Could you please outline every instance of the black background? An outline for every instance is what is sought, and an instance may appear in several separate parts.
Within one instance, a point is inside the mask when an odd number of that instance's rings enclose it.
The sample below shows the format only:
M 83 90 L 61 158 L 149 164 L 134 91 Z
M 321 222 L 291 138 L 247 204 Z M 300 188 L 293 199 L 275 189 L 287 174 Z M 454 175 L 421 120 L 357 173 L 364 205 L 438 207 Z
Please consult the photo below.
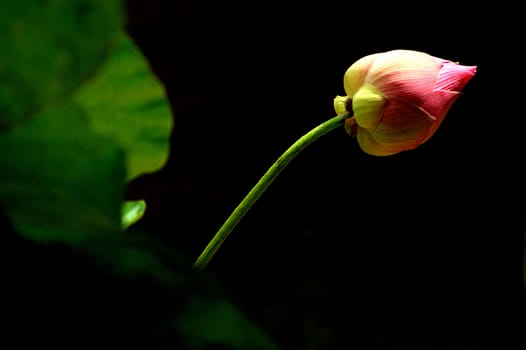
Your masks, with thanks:
M 173 103 L 175 122 L 172 156 L 165 170 L 156 176 L 139 179 L 131 188 L 134 195 L 147 198 L 159 208 L 145 220 L 164 238 L 197 256 L 215 230 L 280 153 L 302 134 L 333 115 L 332 98 L 343 93 L 342 78 L 347 67 L 363 55 L 398 48 L 415 49 L 468 65 L 478 65 L 478 71 L 433 138 L 416 150 L 385 158 L 369 157 L 341 130 L 324 137 L 297 158 L 249 213 L 210 263 L 209 270 L 218 274 L 232 294 L 267 326 L 286 349 L 336 348 L 336 343 L 349 343 L 343 348 L 392 348 L 446 349 L 513 348 L 512 344 L 524 341 L 524 292 L 521 269 L 524 231 L 523 138 L 519 90 L 514 90 L 522 74 L 517 53 L 519 26 L 512 7 L 463 7 L 444 3 L 415 7 L 398 2 L 391 4 L 325 1 L 299 2 L 131 1 L 130 30 L 165 85 Z
M 165 87 L 173 107 L 175 122 L 170 159 L 163 171 L 139 178 L 129 185 L 128 198 L 146 198 L 149 208 L 139 227 L 195 259 L 228 215 L 275 159 L 302 134 L 334 115 L 332 100 L 343 93 L 343 73 L 354 61 L 368 54 L 399 48 L 418 50 L 467 65 L 477 65 L 479 69 L 434 136 L 418 149 L 388 157 L 370 157 L 341 129 L 324 136 L 294 160 L 241 222 L 211 262 L 205 272 L 217 278 L 228 294 L 285 349 L 524 349 L 526 314 L 522 265 L 524 242 L 524 152 L 522 71 L 520 21 L 515 10 L 504 5 L 461 6 L 445 3 L 418 5 L 322 1 L 306 2 L 129 0 L 127 27 Z

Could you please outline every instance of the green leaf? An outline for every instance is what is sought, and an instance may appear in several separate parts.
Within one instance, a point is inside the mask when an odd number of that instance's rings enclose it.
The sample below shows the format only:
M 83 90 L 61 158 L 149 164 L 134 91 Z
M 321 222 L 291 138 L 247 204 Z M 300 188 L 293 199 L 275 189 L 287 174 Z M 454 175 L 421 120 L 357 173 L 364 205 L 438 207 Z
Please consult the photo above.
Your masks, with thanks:
M 163 87 L 151 70 L 146 60 L 123 28 L 123 2 L 116 0 L 38 0 L 16 1 L 0 0 L 0 151 L 0 205 L 2 212 L 19 234 L 38 242 L 67 243 L 88 252 L 103 264 L 122 276 L 148 275 L 169 284 L 178 284 L 178 278 L 158 255 L 159 247 L 130 234 L 123 235 L 121 231 L 140 219 L 145 209 L 145 201 L 123 202 L 126 181 L 143 173 L 158 170 L 167 159 L 172 122 L 170 107 Z
M 125 187 L 125 167 L 123 153 L 112 140 L 93 134 L 87 126 L 82 110 L 72 105 L 54 107 L 41 112 L 25 125 L 10 129 L 0 134 L 0 204 L 10 220 L 19 233 L 38 241 L 53 241 L 77 243 L 91 235 L 121 232 L 121 205 Z
M 188 348 L 192 350 L 207 349 L 211 345 L 222 346 L 228 349 L 241 350 L 247 349 L 258 350 L 273 350 L 278 348 L 268 335 L 260 328 L 249 320 L 236 306 L 229 302 L 224 300 L 203 300 L 196 298 L 185 306 L 186 310 L 178 319 L 175 326 L 186 340 Z
M 45 1 L 37 0 L 16 1 L 2 0 L 0 4 L 0 96 L 0 128 L 5 128 L 17 122 L 31 117 L 36 111 L 46 105 L 63 99 L 91 75 L 105 58 L 123 24 L 122 1 L 110 0 L 79 0 L 71 1 L 49 0 Z
M 143 200 L 134 200 L 132 201 L 127 201 L 123 203 L 121 221 L 123 230 L 125 229 L 139 220 L 144 215 L 146 208 L 146 202 Z
M 99 134 L 108 136 L 117 141 L 126 152 L 127 162 L 127 180 L 132 179 L 142 174 L 157 171 L 166 163 L 169 154 L 170 138 L 173 122 L 171 109 L 163 86 L 153 73 L 147 61 L 133 41 L 126 33 L 122 33 L 119 37 L 117 44 L 109 58 L 94 77 L 78 92 L 76 99 L 88 112 L 91 127 Z

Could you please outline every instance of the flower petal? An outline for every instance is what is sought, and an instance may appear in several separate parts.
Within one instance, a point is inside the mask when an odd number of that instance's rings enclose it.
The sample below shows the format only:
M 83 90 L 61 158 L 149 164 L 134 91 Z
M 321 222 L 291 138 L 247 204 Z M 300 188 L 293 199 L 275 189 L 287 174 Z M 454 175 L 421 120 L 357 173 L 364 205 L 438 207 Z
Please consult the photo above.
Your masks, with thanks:
M 432 92 L 441 66 L 433 57 L 425 53 L 407 50 L 393 50 L 384 53 L 376 58 L 370 68 L 369 73 L 364 82 L 372 84 L 376 87 L 389 99 L 404 100 L 419 105 L 425 100 L 426 96 Z
M 383 145 L 378 143 L 373 137 L 368 130 L 362 128 L 358 128 L 356 137 L 359 145 L 362 150 L 366 153 L 376 156 L 386 156 L 398 153 L 401 151 L 396 147 L 391 147 L 388 145 Z
M 421 107 L 424 110 L 430 115 L 438 119 L 443 119 L 449 110 L 452 105 L 462 93 L 454 91 L 437 90 L 430 94 L 427 98 L 423 103 Z
M 428 132 L 437 119 L 430 115 L 424 110 L 414 105 L 401 101 L 390 101 L 388 106 L 384 110 L 383 116 L 376 129 L 371 131 L 371 135 L 379 144 L 397 147 L 401 150 L 413 149 L 422 143 L 428 135 Z
M 387 101 L 385 99 L 381 93 L 373 86 L 369 84 L 365 84 L 356 92 L 352 100 L 353 112 L 358 126 L 368 129 L 375 129 L 383 113 L 383 108 Z
M 344 90 L 348 96 L 353 97 L 354 95 L 363 84 L 366 76 L 367 76 L 370 67 L 373 62 L 380 54 L 372 54 L 362 58 L 358 60 L 349 67 L 346 72 L 344 76 Z
M 439 90 L 461 91 L 463 88 L 475 74 L 477 67 L 475 66 L 465 66 L 454 63 L 450 61 L 445 61 L 442 66 L 439 73 L 434 89 Z
M 421 108 L 426 111 L 430 115 L 436 118 L 436 121 L 434 122 L 429 130 L 427 135 L 422 142 L 424 142 L 432 136 L 435 132 L 442 122 L 444 118 L 453 104 L 461 94 L 460 92 L 439 90 L 433 92 L 424 103 Z

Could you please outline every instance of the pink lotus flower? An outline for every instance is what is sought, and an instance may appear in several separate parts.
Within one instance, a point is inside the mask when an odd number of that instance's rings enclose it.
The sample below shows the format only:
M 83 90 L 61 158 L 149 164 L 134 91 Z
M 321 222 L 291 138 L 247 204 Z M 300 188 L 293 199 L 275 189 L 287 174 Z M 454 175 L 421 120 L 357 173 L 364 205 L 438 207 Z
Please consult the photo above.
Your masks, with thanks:
M 386 52 L 368 55 L 355 62 L 346 72 L 344 78 L 344 88 L 347 96 L 335 98 L 334 104 L 337 113 L 352 112 L 354 116 L 346 120 L 346 129 L 349 134 L 356 137 L 362 150 L 372 155 L 391 155 L 406 150 L 414 149 L 426 141 L 434 134 L 452 105 L 460 95 L 463 88 L 474 75 L 476 71 L 477 66 L 465 66 L 420 52 L 408 50 L 394 50 Z

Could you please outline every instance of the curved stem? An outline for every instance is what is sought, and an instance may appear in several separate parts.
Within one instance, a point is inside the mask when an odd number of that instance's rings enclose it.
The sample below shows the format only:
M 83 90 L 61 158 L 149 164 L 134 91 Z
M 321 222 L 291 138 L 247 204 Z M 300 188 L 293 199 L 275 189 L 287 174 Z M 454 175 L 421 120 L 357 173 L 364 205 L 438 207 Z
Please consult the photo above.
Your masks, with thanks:
M 346 118 L 350 117 L 348 113 L 331 118 L 313 129 L 299 139 L 283 153 L 267 171 L 231 214 L 205 248 L 194 264 L 194 268 L 198 270 L 203 270 L 228 236 L 243 217 L 287 165 L 304 149 L 320 137 L 344 124 Z

